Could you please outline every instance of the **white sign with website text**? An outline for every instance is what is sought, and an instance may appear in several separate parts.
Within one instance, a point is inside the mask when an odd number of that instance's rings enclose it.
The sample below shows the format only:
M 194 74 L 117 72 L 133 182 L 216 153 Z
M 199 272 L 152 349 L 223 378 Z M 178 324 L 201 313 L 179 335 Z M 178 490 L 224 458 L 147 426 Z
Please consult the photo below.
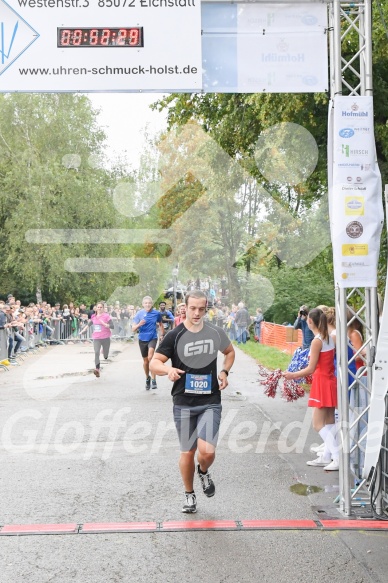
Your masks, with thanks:
M 23 91 L 35 92 L 46 91 L 200 91 L 202 86 L 201 25 L 201 0 L 0 0 L 0 92 Z

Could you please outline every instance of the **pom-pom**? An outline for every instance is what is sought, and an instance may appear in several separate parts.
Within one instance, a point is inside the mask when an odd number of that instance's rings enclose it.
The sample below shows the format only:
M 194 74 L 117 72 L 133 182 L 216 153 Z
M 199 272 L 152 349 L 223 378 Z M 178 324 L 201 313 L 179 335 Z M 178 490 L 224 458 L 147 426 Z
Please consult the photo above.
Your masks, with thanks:
M 283 379 L 282 393 L 281 394 L 284 399 L 289 402 L 295 401 L 299 398 L 304 396 L 305 392 L 303 388 L 297 383 L 293 380 L 289 380 Z
M 265 387 L 264 394 L 271 398 L 275 397 L 279 381 L 282 376 L 282 372 L 280 368 L 273 371 L 270 371 L 259 365 L 259 374 L 265 379 L 260 382 Z
M 261 383 L 265 388 L 264 394 L 271 398 L 275 397 L 280 382 L 281 387 L 281 395 L 286 401 L 291 402 L 297 400 L 305 395 L 305 391 L 298 383 L 293 380 L 286 380 L 283 376 L 281 369 L 278 369 L 271 371 L 259 365 L 259 373 L 262 378 Z

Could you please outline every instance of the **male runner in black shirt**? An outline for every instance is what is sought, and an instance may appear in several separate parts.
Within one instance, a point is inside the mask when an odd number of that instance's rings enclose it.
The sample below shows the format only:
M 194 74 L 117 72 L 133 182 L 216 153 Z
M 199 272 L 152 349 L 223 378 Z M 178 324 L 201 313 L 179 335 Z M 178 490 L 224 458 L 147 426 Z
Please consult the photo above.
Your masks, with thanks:
M 190 513 L 196 512 L 196 498 L 193 486 L 195 467 L 195 453 L 197 449 L 197 470 L 205 496 L 212 497 L 215 492 L 215 487 L 208 471 L 214 460 L 222 409 L 220 392 L 229 384 L 227 378 L 235 357 L 234 349 L 223 329 L 203 320 L 206 311 L 207 301 L 206 295 L 200 291 L 190 291 L 186 297 L 186 320 L 180 324 L 166 335 L 162 344 L 158 347 L 150 364 L 150 370 L 157 375 L 166 375 L 174 383 L 172 388 L 174 419 L 180 442 L 181 452 L 179 466 L 185 489 L 185 502 L 181 512 Z M 217 356 L 218 350 L 225 355 L 222 369 L 217 376 Z M 165 363 L 171 358 L 171 366 Z

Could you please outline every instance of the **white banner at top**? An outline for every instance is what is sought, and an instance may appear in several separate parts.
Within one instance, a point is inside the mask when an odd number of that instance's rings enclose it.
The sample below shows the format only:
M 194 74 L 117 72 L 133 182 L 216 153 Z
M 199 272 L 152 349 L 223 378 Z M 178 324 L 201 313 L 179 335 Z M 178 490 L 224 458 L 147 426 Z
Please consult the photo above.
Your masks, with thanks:
M 197 0 L 0 0 L 0 92 L 23 91 L 112 91 L 259 92 L 321 92 L 328 90 L 327 6 L 325 2 L 201 2 Z
M 325 92 L 328 88 L 328 70 L 327 7 L 326 3 L 308 2 L 283 3 L 271 2 L 242 2 L 236 3 L 224 2 L 206 3 L 202 3 L 203 54 L 203 66 L 204 70 L 203 85 L 205 91 L 231 92 Z
M 373 98 L 368 96 L 357 97 L 343 96 L 336 96 L 334 100 L 332 178 L 330 189 L 330 218 L 333 250 L 335 283 L 341 288 L 358 287 L 377 287 L 377 269 L 380 247 L 380 238 L 384 217 L 383 213 L 381 175 L 377 164 L 373 120 Z

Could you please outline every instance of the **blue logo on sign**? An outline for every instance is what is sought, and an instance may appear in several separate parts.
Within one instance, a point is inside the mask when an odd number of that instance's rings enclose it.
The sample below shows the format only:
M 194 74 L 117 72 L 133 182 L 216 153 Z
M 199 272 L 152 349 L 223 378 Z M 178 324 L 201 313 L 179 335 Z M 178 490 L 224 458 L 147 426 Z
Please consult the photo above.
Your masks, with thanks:
M 318 80 L 317 79 L 315 76 L 311 75 L 306 75 L 302 78 L 302 82 L 306 85 L 311 86 L 316 85 Z
M 2 21 L 0 24 L 0 46 L 1 64 L 4 64 L 6 59 L 8 59 L 10 56 L 12 48 L 18 28 L 18 21 L 14 26 L 13 30 L 10 30 L 10 37 L 9 39 L 6 38 L 5 31 L 4 23 Z M 8 47 L 6 44 L 8 39 Z
M 360 209 L 362 207 L 362 203 L 359 201 L 355 199 L 353 199 L 347 203 L 347 206 L 349 209 L 356 210 Z
M 350 138 L 355 135 L 353 134 L 355 133 L 353 129 L 351 128 L 344 128 L 339 131 L 339 133 L 340 137 L 345 138 Z
M 302 22 L 305 24 L 310 26 L 316 24 L 318 20 L 314 15 L 309 14 L 305 14 L 302 18 Z
M 4 0 L 0 0 L 0 12 L 1 16 L 0 27 L 0 76 L 26 51 L 29 46 L 39 38 L 39 34 L 12 8 Z

